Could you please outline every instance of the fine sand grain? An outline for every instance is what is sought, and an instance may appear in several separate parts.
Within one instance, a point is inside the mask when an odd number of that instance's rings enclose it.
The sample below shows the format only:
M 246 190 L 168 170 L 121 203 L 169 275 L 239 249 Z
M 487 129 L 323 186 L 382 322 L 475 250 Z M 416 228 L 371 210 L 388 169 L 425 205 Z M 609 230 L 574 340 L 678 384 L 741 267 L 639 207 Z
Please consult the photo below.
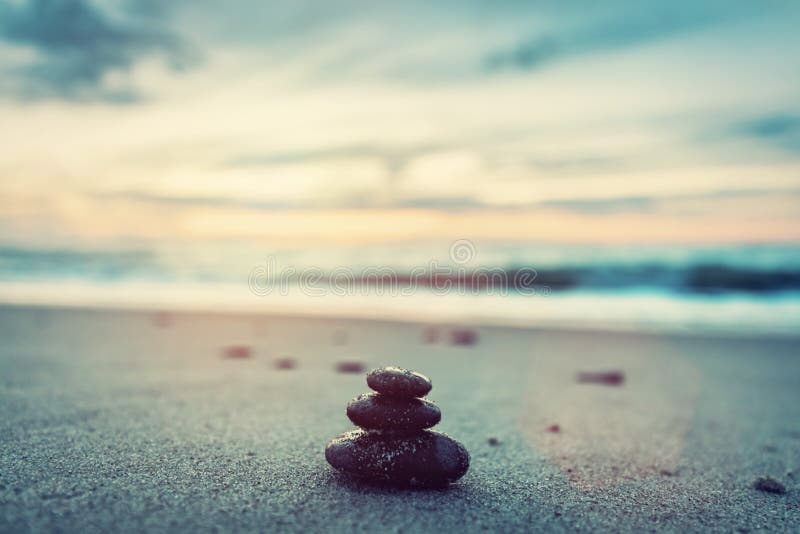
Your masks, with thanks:
M 800 530 L 800 362 L 798 339 L 731 339 L 669 335 L 478 328 L 470 343 L 459 343 L 464 326 L 207 314 L 58 309 L 9 306 L 0 308 L 0 532 L 388 531 L 694 531 Z M 469 473 L 450 489 L 410 491 L 372 486 L 336 474 L 323 459 L 326 442 L 352 427 L 343 410 L 348 400 L 368 390 L 363 373 L 338 373 L 339 362 L 363 362 L 367 369 L 392 364 L 420 371 L 433 379 L 431 394 L 444 415 L 437 428 L 464 443 L 473 458 Z M 753 482 L 766 476 L 782 484 L 785 494 L 758 491 Z M 624 381 L 580 381 L 580 373 L 603 373 L 622 372 Z

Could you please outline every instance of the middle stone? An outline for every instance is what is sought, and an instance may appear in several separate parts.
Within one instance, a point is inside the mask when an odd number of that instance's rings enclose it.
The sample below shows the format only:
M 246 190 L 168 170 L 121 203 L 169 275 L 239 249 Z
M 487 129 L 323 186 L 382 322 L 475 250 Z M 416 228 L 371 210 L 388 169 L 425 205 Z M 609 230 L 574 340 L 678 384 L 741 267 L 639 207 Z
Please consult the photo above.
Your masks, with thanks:
M 376 393 L 365 393 L 350 401 L 347 405 L 347 416 L 355 425 L 368 430 L 381 430 L 414 431 L 428 428 L 437 424 L 441 418 L 441 413 L 438 407 L 433 403 L 423 399 L 390 397 Z

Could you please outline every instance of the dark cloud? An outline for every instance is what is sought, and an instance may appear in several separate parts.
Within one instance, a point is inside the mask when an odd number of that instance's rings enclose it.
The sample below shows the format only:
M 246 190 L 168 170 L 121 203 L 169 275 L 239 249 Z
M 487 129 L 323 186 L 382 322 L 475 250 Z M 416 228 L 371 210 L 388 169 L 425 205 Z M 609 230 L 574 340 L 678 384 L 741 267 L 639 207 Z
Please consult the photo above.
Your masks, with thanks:
M 632 197 L 626 197 L 607 199 L 575 199 L 546 201 L 539 204 L 542 207 L 547 207 L 582 213 L 591 214 L 630 212 L 643 212 L 650 211 L 655 205 L 658 199 L 652 197 L 640 196 L 634 196 Z
M 266 202 L 234 197 L 209 197 L 166 195 L 134 190 L 109 193 L 86 193 L 90 197 L 103 201 L 122 201 L 177 208 L 192 208 L 196 207 L 228 209 L 239 209 L 259 211 L 285 211 L 312 210 L 323 206 L 350 209 L 368 209 L 381 207 L 434 209 L 445 211 L 457 211 L 475 208 L 487 207 L 483 203 L 468 197 L 423 197 L 403 200 L 389 204 L 376 205 L 369 194 L 354 194 L 345 199 L 340 199 L 333 204 L 301 203 Z
M 261 201 L 237 197 L 207 197 L 168 195 L 139 191 L 125 191 L 110 193 L 86 193 L 93 198 L 102 201 L 116 201 L 133 202 L 171 208 L 191 208 L 195 207 L 260 211 L 301 211 L 317 209 L 321 207 L 366 210 L 377 208 L 392 208 L 427 209 L 450 212 L 484 209 L 498 209 L 520 211 L 542 208 L 591 215 L 630 213 L 649 213 L 664 209 L 674 209 L 697 202 L 709 202 L 738 199 L 760 199 L 766 202 L 777 197 L 787 197 L 800 199 L 800 189 L 787 188 L 783 189 L 759 189 L 725 190 L 667 196 L 657 195 L 642 195 L 605 198 L 590 197 L 542 201 L 523 204 L 491 204 L 457 192 L 448 197 L 416 197 L 401 199 L 388 203 L 375 203 L 368 191 L 360 195 L 356 194 L 329 203 L 309 202 L 286 203 Z
M 285 165 L 313 162 L 347 159 L 382 159 L 388 162 L 393 161 L 407 161 L 425 154 L 444 149 L 444 145 L 426 144 L 393 148 L 367 144 L 358 144 L 327 148 L 323 148 L 286 152 L 274 152 L 245 154 L 226 161 L 223 166 L 230 167 L 239 167 Z
M 793 152 L 800 152 L 800 115 L 788 113 L 782 113 L 762 117 L 737 125 L 733 128 L 735 133 L 757 138 Z
M 635 196 L 608 198 L 592 198 L 556 200 L 540 202 L 538 206 L 560 209 L 585 214 L 627 213 L 653 211 L 669 203 L 693 202 L 698 201 L 714 201 L 745 198 L 770 198 L 778 196 L 800 197 L 800 189 L 744 189 L 742 190 L 726 190 L 682 195 L 662 196 Z
M 122 191 L 110 193 L 85 193 L 90 197 L 103 201 L 117 201 L 130 202 L 175 208 L 192 208 L 196 207 L 211 208 L 224 208 L 243 209 L 261 211 L 283 211 L 293 209 L 300 209 L 304 207 L 280 202 L 267 202 L 231 197 L 210 197 L 167 195 L 138 191 Z
M 487 205 L 471 197 L 460 196 L 458 197 L 422 197 L 404 200 L 393 205 L 393 207 L 431 209 L 446 211 L 458 211 L 484 207 Z
M 169 1 L 159 0 L 125 0 L 122 7 L 127 12 L 133 15 L 147 17 L 156 17 L 165 15 L 169 13 L 176 7 L 184 3 L 184 0 L 173 0 Z
M 383 161 L 390 172 L 399 172 L 414 159 L 437 153 L 458 150 L 477 150 L 489 165 L 500 165 L 505 164 L 509 157 L 502 148 L 505 143 L 532 139 L 546 134 L 538 130 L 523 129 L 519 131 L 493 132 L 442 139 L 439 143 L 424 142 L 403 146 L 393 146 L 374 144 L 357 144 L 327 147 L 314 147 L 306 150 L 244 153 L 224 161 L 222 167 L 227 168 L 250 167 L 264 167 L 316 163 L 348 159 L 370 159 Z M 597 156 L 556 158 L 545 158 L 512 152 L 511 156 L 519 156 L 523 163 L 539 171 L 560 172 L 620 169 L 627 163 L 622 158 L 616 157 Z
M 774 115 L 768 117 L 762 118 L 752 122 L 747 125 L 747 130 L 754 135 L 761 137 L 780 137 L 800 131 L 800 117 L 791 115 Z
M 148 56 L 160 56 L 172 70 L 184 68 L 194 60 L 194 55 L 180 38 L 152 22 L 148 24 L 136 23 L 131 11 L 144 16 L 156 9 L 152 3 L 140 1 L 127 4 L 127 18 L 119 14 L 115 17 L 87 0 L 32 0 L 20 3 L 0 0 L 0 38 L 11 45 L 30 48 L 36 52 L 36 59 L 29 63 L 3 72 L 6 82 L 3 88 L 21 99 L 60 98 L 75 100 L 102 100 L 124 102 L 135 100 L 140 96 L 133 87 L 123 84 L 108 86 L 106 76 L 113 72 L 127 72 L 140 60 Z
M 303 163 L 358 158 L 371 158 L 384 157 L 386 151 L 377 146 L 369 145 L 351 145 L 347 146 L 282 152 L 251 153 L 235 157 L 224 162 L 224 167 L 255 167 L 299 164 Z
M 413 159 L 445 149 L 448 145 L 428 144 L 422 144 L 405 147 L 388 147 L 364 144 L 327 148 L 312 149 L 303 151 L 260 153 L 242 155 L 223 162 L 223 167 L 263 167 L 332 161 L 347 159 L 371 159 L 380 161 L 386 168 L 390 184 L 399 178 L 400 174 Z
M 622 9 L 616 6 L 616 11 L 600 17 L 591 23 L 532 37 L 510 48 L 495 51 L 485 56 L 484 65 L 486 71 L 514 70 L 533 70 L 555 60 L 595 52 L 603 52 L 627 48 L 670 37 L 676 34 L 692 31 L 731 17 L 735 14 L 734 8 L 716 9 L 712 6 L 685 5 L 679 2 L 677 6 L 671 3 L 657 4 L 647 4 L 648 12 L 638 12 L 635 4 Z

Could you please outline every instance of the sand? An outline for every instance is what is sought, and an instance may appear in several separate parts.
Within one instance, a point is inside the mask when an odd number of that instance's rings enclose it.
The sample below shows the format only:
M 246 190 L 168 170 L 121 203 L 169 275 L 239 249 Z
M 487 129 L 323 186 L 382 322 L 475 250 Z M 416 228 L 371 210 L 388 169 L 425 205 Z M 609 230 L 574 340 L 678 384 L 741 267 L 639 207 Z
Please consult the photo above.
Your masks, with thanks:
M 737 338 L 481 327 L 476 345 L 453 346 L 446 342 L 447 327 L 436 343 L 422 324 L 241 315 L 65 309 L 4 306 L 0 316 L 0 532 L 386 531 L 390 532 L 491 531 L 797 531 L 800 527 L 800 362 L 798 338 Z M 473 459 L 469 473 L 449 490 L 406 491 L 371 486 L 336 474 L 323 459 L 326 442 L 352 426 L 345 416 L 346 401 L 367 390 L 363 374 L 336 372 L 337 362 L 362 361 L 369 367 L 400 365 L 426 373 L 435 385 L 429 397 L 439 404 L 444 418 L 437 428 L 464 442 Z M 577 382 L 577 372 L 622 371 L 625 381 L 617 386 Z M 786 485 L 786 495 L 766 493 L 750 487 L 761 476 L 770 476 Z M 292 357 L 295 367 L 278 369 L 276 360 Z M 229 346 L 251 347 L 227 358 Z

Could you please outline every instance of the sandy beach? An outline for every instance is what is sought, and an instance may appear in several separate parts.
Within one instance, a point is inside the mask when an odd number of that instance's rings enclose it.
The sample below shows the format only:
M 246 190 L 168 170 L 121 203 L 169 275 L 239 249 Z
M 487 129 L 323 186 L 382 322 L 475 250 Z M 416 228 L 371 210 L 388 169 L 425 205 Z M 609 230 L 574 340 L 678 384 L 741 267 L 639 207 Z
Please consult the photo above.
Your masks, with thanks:
M 48 533 L 373 532 L 800 532 L 800 69 L 800 1 L 426 2 L 308 1 L 0 0 L 0 534 Z
M 6 306 L 0 308 L 0 410 L 0 532 L 194 531 L 388 531 L 392 532 L 473 531 L 645 531 L 792 531 L 800 527 L 800 365 L 797 338 L 747 338 L 478 327 L 476 344 L 452 345 L 452 326 L 245 314 L 176 313 Z M 367 390 L 363 374 L 336 371 L 339 362 L 362 362 L 366 368 L 395 364 L 424 372 L 434 381 L 431 395 L 444 413 L 439 429 L 464 443 L 473 458 L 468 475 L 447 490 L 401 490 L 370 485 L 336 474 L 323 459 L 327 441 L 352 427 L 344 412 L 346 401 Z M 580 382 L 577 373 L 620 372 L 621 384 Z M 785 485 L 786 494 L 767 493 L 751 487 L 758 477 L 771 477 Z M 295 367 L 281 370 L 275 362 L 289 357 Z

